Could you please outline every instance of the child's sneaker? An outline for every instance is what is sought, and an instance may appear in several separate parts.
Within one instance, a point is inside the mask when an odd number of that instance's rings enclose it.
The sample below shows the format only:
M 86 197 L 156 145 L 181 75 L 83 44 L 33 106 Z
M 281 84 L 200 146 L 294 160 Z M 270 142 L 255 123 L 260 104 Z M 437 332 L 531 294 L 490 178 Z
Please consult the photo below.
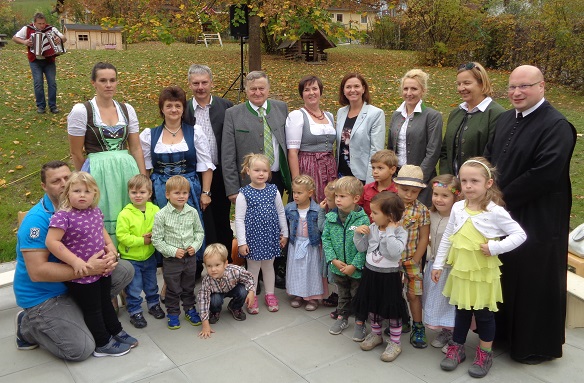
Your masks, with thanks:
M 436 348 L 442 348 L 449 343 L 449 342 L 452 338 L 452 331 L 446 329 L 442 329 L 442 330 L 431 343 L 432 346 Z
M 354 329 L 354 333 L 352 339 L 353 341 L 358 342 L 362 342 L 366 337 L 366 328 L 365 323 L 360 323 L 362 324 L 355 323 Z
M 163 310 L 159 304 L 158 303 L 148 309 L 148 313 L 153 316 L 157 319 L 161 319 L 165 317 L 166 316 Z
M 403 322 L 402 327 L 402 333 L 409 333 L 411 330 L 412 329 L 411 324 L 408 320 L 407 322 Z M 388 334 L 386 335 L 389 335 L 389 326 L 386 330 Z
M 382 335 L 374 334 L 376 333 L 370 332 L 361 343 L 360 348 L 364 351 L 368 351 L 372 350 L 379 345 L 383 343 L 383 340 Z
M 338 316 L 337 320 L 336 320 L 330 328 L 329 331 L 330 334 L 337 335 L 341 334 L 341 333 L 344 329 L 348 328 L 348 320 L 342 317 L 343 316 Z
M 142 312 L 140 312 L 130 316 L 130 322 L 134 327 L 139 329 L 147 326 L 147 322 L 145 318 L 144 317 Z
M 336 319 L 338 316 L 338 310 L 335 309 L 334 311 L 330 312 L 330 315 L 331 319 Z
M 25 314 L 24 310 L 20 310 L 17 314 L 15 318 L 15 322 L 16 344 L 18 350 L 31 350 L 37 348 L 39 344 L 29 343 L 23 338 L 20 330 L 21 326 L 22 319 Z
M 214 313 L 210 312 L 209 317 L 209 323 L 211 324 L 215 324 L 219 321 L 220 317 L 220 312 L 216 313 Z
M 127 354 L 131 350 L 131 346 L 129 344 L 123 343 L 117 340 L 112 336 L 109 341 L 106 345 L 100 347 L 96 347 L 92 355 L 96 357 L 115 356 L 113 357 L 121 356 Z
M 131 348 L 137 347 L 139 343 L 137 339 L 133 337 L 128 334 L 123 330 L 121 330 L 118 334 L 114 335 L 114 339 L 119 342 L 122 343 L 130 345 Z
M 228 304 L 228 309 L 231 313 L 233 317 L 236 321 L 242 321 L 246 320 L 246 315 L 243 311 L 242 309 L 232 309 Z
M 268 307 L 268 311 L 273 312 L 275 312 L 279 310 L 278 300 L 276 296 L 273 294 L 265 294 L 265 303 Z
M 448 350 L 445 358 L 441 361 L 440 366 L 443 370 L 448 371 L 452 371 L 461 363 L 466 359 L 465 350 L 465 346 L 454 342 L 451 342 L 448 347 Z
M 201 325 L 202 321 L 199 315 L 194 307 L 189 310 L 185 312 L 185 317 L 189 323 L 190 322 L 192 326 L 197 326 Z
M 247 312 L 251 315 L 255 315 L 259 313 L 259 308 L 257 295 L 255 296 L 254 297 L 254 301 L 252 305 L 247 307 Z
M 167 316 L 168 318 L 167 323 L 167 327 L 172 330 L 177 329 L 178 329 L 181 327 L 179 317 L 178 315 L 168 314 Z
M 401 346 L 398 344 L 388 340 L 388 344 L 385 350 L 382 354 L 380 358 L 382 361 L 387 362 L 391 362 L 397 358 L 401 352 Z
M 419 323 L 415 323 L 413 327 L 412 332 L 410 335 L 410 343 L 416 348 L 426 348 L 427 346 L 427 340 L 425 332 L 425 328 L 423 324 Z
M 472 365 L 469 369 L 468 372 L 471 377 L 478 378 L 482 378 L 487 375 L 492 365 L 493 359 L 492 352 L 488 352 L 481 349 L 479 345 L 477 347 L 476 353 L 474 361 Z

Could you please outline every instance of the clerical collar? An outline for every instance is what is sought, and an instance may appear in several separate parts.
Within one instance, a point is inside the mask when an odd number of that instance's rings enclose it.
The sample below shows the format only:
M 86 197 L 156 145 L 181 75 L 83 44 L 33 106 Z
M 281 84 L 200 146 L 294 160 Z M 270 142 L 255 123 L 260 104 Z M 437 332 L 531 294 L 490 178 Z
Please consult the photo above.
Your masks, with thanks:
M 536 110 L 538 108 L 545 102 L 545 98 L 542 98 L 537 104 L 530 108 L 522 112 L 522 116 L 525 117 Z M 516 117 L 519 112 L 516 109 Z

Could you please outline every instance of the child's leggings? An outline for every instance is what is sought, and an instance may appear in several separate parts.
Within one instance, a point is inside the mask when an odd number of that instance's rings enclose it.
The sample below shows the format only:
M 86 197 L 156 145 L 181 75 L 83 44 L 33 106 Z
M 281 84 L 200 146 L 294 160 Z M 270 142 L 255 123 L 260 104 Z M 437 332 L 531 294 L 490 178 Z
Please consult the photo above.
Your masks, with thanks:
M 256 291 L 259 280 L 258 280 L 260 269 L 261 267 L 265 291 L 266 294 L 273 294 L 275 289 L 275 274 L 273 265 L 275 257 L 271 259 L 259 261 L 247 260 L 247 268 L 249 272 L 253 275 L 254 281 L 254 292 Z
M 457 305 L 456 311 L 455 324 L 453 335 L 453 341 L 459 344 L 464 344 L 466 341 L 467 335 L 470 328 L 473 314 L 474 314 L 477 327 L 477 331 L 480 339 L 485 342 L 490 342 L 494 340 L 495 332 L 495 322 L 494 313 L 487 308 L 476 310 L 473 309 L 469 310 L 459 309 Z

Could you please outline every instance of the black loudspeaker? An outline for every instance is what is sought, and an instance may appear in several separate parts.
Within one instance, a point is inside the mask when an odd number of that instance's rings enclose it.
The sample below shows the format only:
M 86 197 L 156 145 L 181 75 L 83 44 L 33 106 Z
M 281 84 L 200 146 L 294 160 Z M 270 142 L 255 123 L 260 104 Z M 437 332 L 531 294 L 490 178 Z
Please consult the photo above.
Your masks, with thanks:
M 240 10 L 243 10 L 244 16 L 244 21 L 240 20 L 241 18 L 238 19 L 238 25 L 236 26 L 232 23 L 236 15 L 236 10 L 238 9 L 238 5 L 231 5 L 229 9 L 229 13 L 230 19 L 229 17 L 230 32 L 231 36 L 238 38 L 241 37 L 249 37 L 248 18 L 248 9 L 247 5 L 243 4 L 239 6 Z

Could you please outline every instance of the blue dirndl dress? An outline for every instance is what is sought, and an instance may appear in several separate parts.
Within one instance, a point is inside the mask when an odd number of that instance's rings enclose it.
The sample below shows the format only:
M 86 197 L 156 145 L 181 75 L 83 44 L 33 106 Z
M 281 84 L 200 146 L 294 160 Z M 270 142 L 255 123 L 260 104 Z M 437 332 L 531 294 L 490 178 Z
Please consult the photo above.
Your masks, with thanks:
M 190 189 L 189 198 L 187 203 L 196 209 L 203 225 L 202 211 L 200 205 L 200 199 L 202 188 L 196 170 L 197 161 L 194 143 L 194 127 L 182 122 L 182 128 L 184 139 L 188 147 L 188 151 L 184 152 L 168 153 L 156 153 L 154 149 L 162 133 L 163 129 L 162 125 L 155 128 L 151 129 L 151 144 L 150 148 L 153 170 L 151 175 L 151 179 L 153 184 L 153 202 L 162 209 L 167 204 L 166 191 L 166 183 L 169 178 L 176 175 L 180 175 L 186 178 L 190 184 Z M 196 255 L 198 260 L 202 260 L 202 256 L 205 249 L 205 240 Z

